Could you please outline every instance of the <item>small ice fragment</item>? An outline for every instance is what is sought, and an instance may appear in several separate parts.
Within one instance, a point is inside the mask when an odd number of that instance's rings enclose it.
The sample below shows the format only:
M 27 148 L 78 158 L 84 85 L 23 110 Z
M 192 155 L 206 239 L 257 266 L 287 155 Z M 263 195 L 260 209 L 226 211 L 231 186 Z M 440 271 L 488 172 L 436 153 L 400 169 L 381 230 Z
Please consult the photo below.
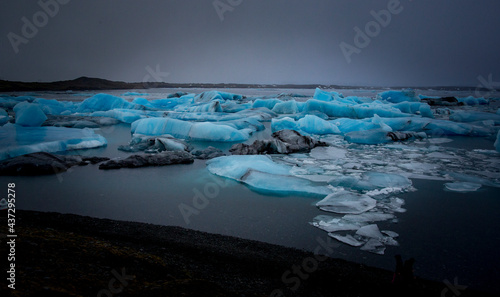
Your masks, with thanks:
M 338 213 L 345 214 L 359 214 L 368 211 L 376 206 L 376 200 L 365 195 L 362 195 L 345 191 L 338 191 L 340 192 L 333 193 L 329 195 L 324 199 L 320 201 L 316 204 L 321 210 Z
M 482 185 L 477 183 L 465 182 L 455 182 L 451 183 L 445 183 L 445 186 L 447 190 L 458 192 L 470 192 L 478 190 Z
M 364 226 L 358 229 L 356 233 L 358 235 L 367 237 L 372 238 L 381 239 L 379 238 L 384 238 L 383 234 L 380 231 L 377 225 L 376 224 L 372 224 L 370 225 Z
M 313 222 L 310 224 L 327 232 L 348 231 L 355 231 L 359 229 L 363 224 L 357 224 L 352 222 L 346 221 L 340 218 L 335 218 L 330 216 L 320 215 L 315 217 Z
M 393 231 L 386 230 L 382 230 L 384 231 L 381 231 L 381 233 L 385 234 L 390 237 L 392 238 L 396 238 L 399 237 L 399 234 Z
M 357 240 L 352 236 L 350 235 L 343 236 L 338 234 L 330 233 L 327 235 L 343 243 L 353 246 L 357 247 L 363 245 L 364 243 Z
M 346 153 L 347 151 L 343 149 L 332 147 L 317 147 L 310 151 L 310 156 L 316 159 L 320 160 L 341 159 L 346 157 Z
M 367 251 L 370 252 L 381 255 L 385 254 L 384 253 L 386 248 L 385 247 L 379 240 L 372 238 L 363 246 L 362 245 L 361 250 Z

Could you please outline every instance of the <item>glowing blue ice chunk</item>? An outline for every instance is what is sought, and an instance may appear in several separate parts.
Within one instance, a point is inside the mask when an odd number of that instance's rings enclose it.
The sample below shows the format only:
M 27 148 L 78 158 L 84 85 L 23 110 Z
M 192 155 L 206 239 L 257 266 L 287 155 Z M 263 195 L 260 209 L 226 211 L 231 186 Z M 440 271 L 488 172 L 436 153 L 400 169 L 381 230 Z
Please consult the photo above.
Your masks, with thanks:
M 192 140 L 205 141 L 232 142 L 239 142 L 244 141 L 249 139 L 249 130 L 238 130 L 234 128 L 227 125 L 220 124 L 218 125 L 213 123 L 207 122 L 203 122 L 201 123 L 194 123 L 191 128 L 191 129 L 187 138 Z
M 215 100 L 239 100 L 243 99 L 243 96 L 241 95 L 224 92 L 223 92 L 212 90 L 213 91 L 209 91 L 203 92 L 195 96 L 194 100 L 198 103 L 202 102 L 206 103 Z
M 490 120 L 494 121 L 495 125 L 500 125 L 500 115 L 492 113 L 487 112 L 471 111 L 454 111 L 452 115 L 449 116 L 450 120 L 458 122 L 468 122 L 485 121 Z
M 136 98 L 131 102 L 134 104 L 141 105 L 150 108 L 154 108 L 156 107 L 147 100 L 147 99 L 138 97 L 140 98 Z M 124 96 L 126 96 L 125 94 Z
M 55 100 L 48 99 L 36 98 L 33 102 L 38 104 L 45 114 L 59 115 L 65 112 L 69 111 L 69 113 L 74 113 L 76 110 L 76 106 L 74 102 L 63 102 Z
M 299 129 L 310 134 L 316 134 L 320 135 L 329 134 L 340 134 L 339 128 L 334 124 L 328 121 L 322 119 L 314 115 L 307 115 L 298 121 L 297 124 L 298 129 Z
M 277 103 L 272 109 L 272 111 L 278 114 L 294 114 L 299 112 L 299 109 L 295 100 L 289 100 L 291 101 L 280 102 L 282 103 Z
M 328 92 L 328 91 L 321 90 L 320 88 L 316 88 L 314 93 L 313 98 L 322 101 L 327 101 L 325 102 L 336 100 L 334 99 L 338 99 L 343 98 L 343 95 L 337 92 L 333 91 Z
M 260 193 L 278 195 L 295 195 L 315 197 L 323 197 L 331 193 L 331 190 L 327 187 L 323 185 L 318 185 L 308 180 L 293 176 L 287 175 L 276 175 L 255 170 L 251 170 L 241 178 L 241 181 L 248 185 L 253 189 Z
M 406 90 L 398 91 L 390 90 L 392 91 L 387 91 L 377 94 L 377 99 L 380 100 L 384 100 L 388 102 L 394 103 L 407 102 L 416 102 L 420 101 L 413 90 Z
M 25 102 L 21 102 L 14 107 L 15 115 L 15 123 L 18 125 L 28 127 L 37 127 L 42 125 L 42 124 L 47 118 L 45 114 L 40 107 L 36 104 L 29 103 Z
M 289 175 L 291 167 L 273 162 L 270 157 L 263 155 L 234 155 L 230 156 L 225 156 L 212 159 L 206 162 L 207 168 L 212 174 L 237 180 L 241 180 L 243 176 L 251 170 L 254 170 L 271 174 L 280 175 Z
M 419 114 L 424 117 L 432 118 L 434 117 L 432 111 L 430 107 L 427 103 L 415 102 L 402 102 L 392 105 L 405 113 L 412 114 Z
M 351 105 L 336 101 L 328 102 L 313 99 L 309 99 L 306 103 L 304 108 L 304 112 L 317 111 L 324 113 L 330 117 L 343 117 L 360 119 L 365 118 L 371 118 L 376 114 L 382 117 L 404 117 L 409 115 L 404 113 L 403 113 L 398 109 L 391 106 L 390 104 L 370 103 Z
M 125 92 L 127 93 L 123 93 L 122 96 L 149 96 L 149 94 L 147 93 L 130 92 Z
M 114 96 L 108 94 L 104 94 L 100 93 L 81 102 L 77 110 L 79 112 L 105 111 L 115 109 L 133 109 L 136 105 L 127 101 L 122 98 Z
M 0 160 L 31 153 L 38 152 L 60 152 L 69 150 L 84 149 L 105 146 L 107 143 L 105 138 L 97 134 L 92 129 L 82 129 L 59 127 L 25 127 L 9 124 L 0 127 Z
M 249 137 L 249 131 L 245 130 L 239 130 L 227 125 L 210 123 L 210 122 L 193 123 L 169 118 L 149 118 L 136 121 L 132 123 L 131 128 L 132 133 L 155 136 L 167 134 L 174 136 L 172 137 L 203 141 L 210 141 L 233 142 L 246 141 Z
M 252 107 L 254 108 L 265 107 L 271 110 L 273 109 L 276 104 L 282 103 L 284 102 L 278 99 L 256 99 L 253 103 Z
M 468 96 L 470 97 L 461 98 L 457 98 L 458 101 L 467 105 L 473 106 L 476 105 L 485 105 L 489 104 L 489 100 L 488 100 L 484 98 L 476 98 L 472 96 Z

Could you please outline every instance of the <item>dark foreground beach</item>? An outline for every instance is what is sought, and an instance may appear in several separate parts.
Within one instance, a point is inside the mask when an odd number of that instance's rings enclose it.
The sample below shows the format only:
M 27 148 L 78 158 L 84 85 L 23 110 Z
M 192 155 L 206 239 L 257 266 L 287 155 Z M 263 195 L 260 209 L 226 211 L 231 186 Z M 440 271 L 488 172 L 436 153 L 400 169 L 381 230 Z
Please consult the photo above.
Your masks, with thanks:
M 28 211 L 17 211 L 16 232 L 18 236 L 16 243 L 16 280 L 15 291 L 7 288 L 6 277 L 2 277 L 1 288 L 3 296 L 283 296 L 455 296 L 453 284 L 416 279 L 413 284 L 400 289 L 391 283 L 393 272 L 369 267 L 337 259 L 331 259 L 294 249 L 253 241 L 173 227 L 86 217 L 74 215 Z M 482 293 L 467 289 L 457 291 L 462 296 L 487 296 Z M 6 255 L 6 238 L 3 234 L 1 254 Z M 1 224 L 1 233 L 6 234 L 7 224 Z M 1 221 L 5 221 L 4 213 Z

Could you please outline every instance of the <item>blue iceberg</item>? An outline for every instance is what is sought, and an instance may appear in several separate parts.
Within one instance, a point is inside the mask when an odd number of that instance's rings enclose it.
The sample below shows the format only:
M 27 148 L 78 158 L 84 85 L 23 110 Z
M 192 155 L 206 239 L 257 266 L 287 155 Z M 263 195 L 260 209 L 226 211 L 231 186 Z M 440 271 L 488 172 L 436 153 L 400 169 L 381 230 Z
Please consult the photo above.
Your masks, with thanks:
M 134 133 L 145 135 L 156 136 L 168 134 L 174 137 L 190 140 L 207 141 L 232 142 L 239 142 L 248 140 L 251 130 L 249 129 L 238 130 L 230 126 L 221 124 L 216 124 L 209 122 L 197 122 L 193 123 L 185 121 L 168 118 L 149 118 L 138 120 L 132 123 L 131 130 Z
M 18 125 L 28 127 L 40 127 L 47 118 L 47 117 L 40 107 L 36 104 L 24 102 L 21 102 L 14 107 L 15 117 L 15 123 Z

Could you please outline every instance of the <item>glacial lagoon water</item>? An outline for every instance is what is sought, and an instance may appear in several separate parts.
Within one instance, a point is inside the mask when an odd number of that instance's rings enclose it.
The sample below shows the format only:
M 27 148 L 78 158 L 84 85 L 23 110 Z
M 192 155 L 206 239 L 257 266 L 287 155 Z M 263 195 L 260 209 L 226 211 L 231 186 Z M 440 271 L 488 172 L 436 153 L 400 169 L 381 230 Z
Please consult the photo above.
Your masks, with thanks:
M 0 183 L 17 182 L 17 207 L 21 209 L 67 213 L 120 220 L 179 226 L 197 230 L 234 236 L 313 251 L 319 245 L 318 241 L 328 241 L 328 234 L 310 224 L 317 215 L 329 215 L 314 206 L 321 199 L 308 197 L 266 195 L 253 191 L 243 184 L 210 174 L 206 168 L 205 161 L 196 160 L 194 164 L 106 171 L 100 170 L 94 165 L 73 168 L 67 172 L 50 176 L 26 177 L 0 177 Z M 449 280 L 452 284 L 456 277 L 459 284 L 499 293 L 495 280 L 500 279 L 500 256 L 496 250 L 500 245 L 500 232 L 498 228 L 498 215 L 500 211 L 500 188 L 485 186 L 474 192 L 459 193 L 446 190 L 444 184 L 449 181 L 414 178 L 410 177 L 416 190 L 398 194 L 405 202 L 406 212 L 397 214 L 397 222 L 389 221 L 378 222 L 380 230 L 390 230 L 398 233 L 399 246 L 388 246 L 384 255 L 377 255 L 331 240 L 334 245 L 331 256 L 391 270 L 395 267 L 393 255 L 400 254 L 405 258 L 415 257 L 415 272 L 419 276 L 440 281 Z M 498 158 L 482 151 L 493 149 L 493 138 L 448 137 L 453 141 L 434 144 L 423 144 L 418 147 L 440 146 L 439 153 L 450 151 L 462 161 Z M 116 149 L 130 140 L 130 124 L 120 124 L 95 130 L 107 139 L 108 145 L 102 148 L 65 152 L 69 154 L 79 154 L 93 156 L 124 157 L 129 154 Z M 201 194 L 208 198 L 198 205 L 198 212 L 187 219 L 178 208 L 183 205 L 192 206 L 202 200 L 197 199 Z M 426 157 L 425 153 L 410 150 L 397 153 L 393 156 L 415 155 L 407 161 L 421 162 Z M 366 151 L 364 146 L 346 146 L 347 153 L 377 156 L 375 151 Z M 255 134 L 249 141 L 268 138 L 270 134 L 270 124 L 266 122 L 266 130 Z M 386 160 L 384 166 L 390 166 L 399 162 L 391 157 Z M 57 100 L 67 100 L 67 94 L 54 94 Z M 226 143 L 216 145 L 227 152 L 231 144 Z M 452 168 L 462 165 L 452 160 L 447 163 Z M 214 143 L 191 143 L 201 148 Z M 392 149 L 378 153 L 392 157 Z M 438 161 L 429 158 L 429 163 Z M 272 89 L 272 94 L 280 93 Z

